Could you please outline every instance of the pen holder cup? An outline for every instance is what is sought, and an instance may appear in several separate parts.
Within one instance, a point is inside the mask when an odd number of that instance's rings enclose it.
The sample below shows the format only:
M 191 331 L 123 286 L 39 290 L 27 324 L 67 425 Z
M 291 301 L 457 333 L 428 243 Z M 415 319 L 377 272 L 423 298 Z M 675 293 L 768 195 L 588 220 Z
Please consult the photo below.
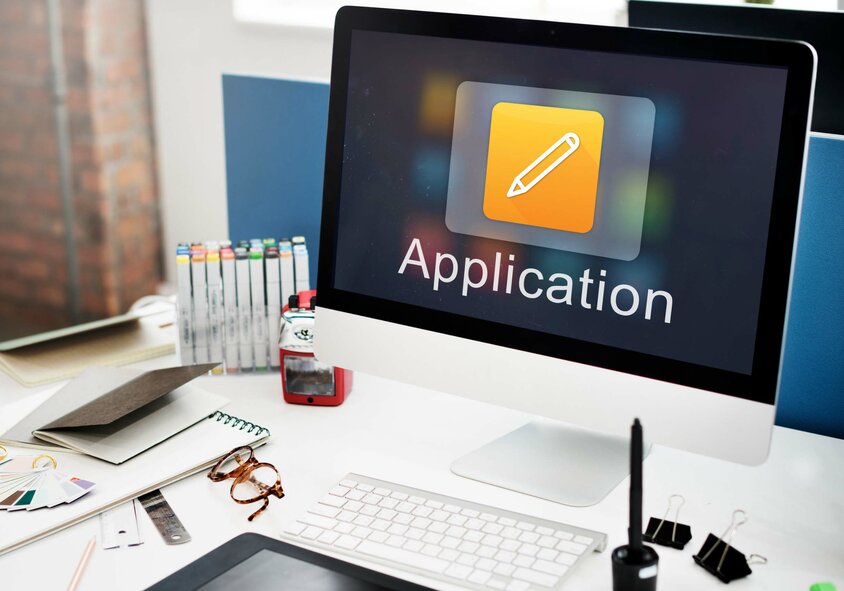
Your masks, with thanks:
M 634 553 L 630 551 L 630 547 L 625 545 L 615 549 L 612 554 L 613 591 L 655 591 L 657 587 L 658 562 L 659 558 L 655 550 L 647 546 L 642 546 L 641 550 Z

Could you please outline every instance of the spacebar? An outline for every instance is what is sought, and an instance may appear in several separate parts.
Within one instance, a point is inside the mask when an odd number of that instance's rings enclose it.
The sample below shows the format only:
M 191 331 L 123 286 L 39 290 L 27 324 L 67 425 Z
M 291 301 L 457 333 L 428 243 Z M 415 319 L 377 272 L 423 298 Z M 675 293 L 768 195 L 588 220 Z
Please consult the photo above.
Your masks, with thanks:
M 380 544 L 365 540 L 359 544 L 355 550 L 361 553 L 400 563 L 396 566 L 404 565 L 411 566 L 425 570 L 440 573 L 445 570 L 449 563 L 439 559 L 425 555 L 407 551 L 391 546 Z

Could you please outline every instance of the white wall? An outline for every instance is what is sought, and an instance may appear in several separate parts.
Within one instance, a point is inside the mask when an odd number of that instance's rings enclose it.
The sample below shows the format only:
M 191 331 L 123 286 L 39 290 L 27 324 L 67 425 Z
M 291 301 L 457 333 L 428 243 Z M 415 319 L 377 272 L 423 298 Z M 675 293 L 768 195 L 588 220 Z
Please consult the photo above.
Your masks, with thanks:
M 226 189 L 221 74 L 226 73 L 247 73 L 270 76 L 328 80 L 330 70 L 332 37 L 329 29 L 297 29 L 274 26 L 250 25 L 234 22 L 231 0 L 147 0 L 147 20 L 160 201 L 163 220 L 163 244 L 165 256 L 165 279 L 172 284 L 175 279 L 175 257 L 171 256 L 177 242 L 223 238 L 227 236 Z

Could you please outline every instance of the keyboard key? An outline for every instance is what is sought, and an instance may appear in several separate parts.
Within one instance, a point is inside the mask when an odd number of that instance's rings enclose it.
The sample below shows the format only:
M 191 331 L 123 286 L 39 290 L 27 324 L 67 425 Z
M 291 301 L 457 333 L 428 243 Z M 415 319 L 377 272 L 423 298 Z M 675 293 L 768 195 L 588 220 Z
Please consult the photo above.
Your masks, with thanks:
M 493 515 L 494 514 L 484 512 L 479 515 L 479 518 L 485 521 L 493 522 L 497 521 L 497 516 Z
M 406 501 L 401 501 L 395 508 L 398 512 L 405 513 L 410 513 L 416 506 Z
M 413 496 L 413 495 L 408 498 L 408 502 L 417 505 L 423 504 L 425 501 L 425 499 L 419 496 Z
M 426 529 L 432 522 L 430 519 L 422 517 L 416 517 L 411 523 L 412 526 L 422 529 Z
M 577 555 L 571 554 L 564 552 L 560 552 L 555 561 L 562 564 L 569 566 L 573 565 L 577 559 Z
M 448 528 L 446 533 L 451 536 L 458 538 L 462 538 L 467 532 L 466 528 L 456 526 L 452 526 Z
M 505 589 L 507 583 L 501 579 L 496 579 L 494 578 L 487 581 L 486 585 L 493 589 Z
M 373 529 L 379 531 L 386 531 L 389 526 L 391 525 L 390 522 L 383 519 L 375 519 L 370 526 Z
M 421 541 L 417 540 L 409 540 L 404 544 L 404 549 L 413 552 L 418 552 L 422 549 L 424 545 Z
M 475 542 L 480 542 L 483 538 L 486 535 L 479 531 L 468 531 L 465 535 L 463 539 L 468 541 Z
M 572 541 L 567 541 L 563 540 L 557 545 L 556 549 L 561 551 L 571 553 L 579 556 L 586 550 L 587 546 L 582 544 L 577 543 Z
M 428 499 L 425 503 L 425 506 L 429 507 L 433 509 L 440 509 L 443 507 L 443 503 L 438 501 Z
M 486 558 L 491 558 L 499 551 L 495 547 L 491 546 L 482 545 L 477 549 L 475 553 L 479 556 Z
M 379 506 L 383 508 L 392 510 L 398 505 L 399 501 L 394 498 L 385 498 L 379 502 Z
M 538 546 L 530 544 L 523 544 L 518 550 L 519 554 L 532 557 L 536 555 L 540 548 Z
M 403 501 L 407 499 L 408 495 L 405 493 L 397 491 L 391 493 L 391 497 L 398 500 L 399 501 Z
M 352 524 L 353 523 L 360 526 L 369 526 L 374 520 L 372 517 L 364 515 L 359 515 L 353 520 Z
M 343 497 L 350 492 L 349 488 L 337 485 L 333 487 L 329 490 L 329 494 L 334 495 L 339 497 Z
M 424 570 L 438 573 L 442 573 L 449 565 L 445 560 L 420 554 L 403 549 L 376 543 L 366 540 L 357 545 L 357 551 L 365 554 L 400 563 Z
M 337 496 L 329 494 L 324 497 L 319 503 L 323 504 L 338 508 L 342 507 L 343 505 L 347 503 L 347 499 Z
M 505 527 L 500 533 L 501 536 L 507 539 L 516 539 L 522 534 L 522 530 L 515 527 Z
M 496 523 L 487 523 L 482 529 L 482 531 L 488 534 L 497 534 L 502 531 L 503 527 Z
M 339 482 L 339 485 L 348 488 L 355 488 L 357 484 L 357 482 L 348 479 L 344 479 Z
M 300 534 L 303 538 L 311 540 L 317 539 L 324 531 L 323 529 L 313 526 L 309 526 Z
M 573 538 L 573 534 L 569 532 L 561 530 L 557 530 L 556 532 L 555 530 L 554 536 L 560 539 L 565 540 L 572 540 Z
M 466 579 L 470 582 L 483 585 L 491 578 L 491 573 L 487 571 L 476 569 Z
M 367 492 L 371 492 L 374 490 L 374 486 L 368 484 L 360 483 L 359 483 L 356 488 L 362 491 Z
M 503 576 L 510 577 L 515 570 L 517 568 L 511 564 L 499 563 L 493 570 L 494 573 Z
M 445 570 L 444 574 L 459 579 L 464 579 L 471 573 L 473 569 L 464 565 L 458 564 L 453 564 Z
M 514 559 L 512 564 L 518 567 L 522 567 L 526 568 L 531 566 L 535 560 L 534 558 L 527 556 L 523 555 L 519 555 Z
M 566 573 L 568 569 L 567 566 L 543 560 L 538 560 L 530 567 L 534 570 L 559 577 Z
M 337 522 L 336 520 L 311 513 L 306 513 L 300 517 L 300 521 L 306 524 L 329 530 L 333 529 Z
M 461 553 L 455 549 L 447 548 L 446 549 L 442 549 L 438 557 L 443 560 L 445 560 L 449 562 L 453 562 Z
M 326 505 L 320 503 L 314 506 L 309 509 L 309 513 L 320 515 L 327 517 L 332 518 L 336 517 L 340 511 L 338 508 Z
M 482 570 L 491 571 L 497 566 L 497 563 L 493 560 L 489 558 L 481 558 L 475 563 L 475 567 Z
M 497 548 L 504 539 L 499 536 L 491 535 L 487 535 L 481 540 L 481 544 L 488 546 L 495 547 Z
M 305 524 L 297 521 L 290 524 L 284 531 L 293 535 L 298 535 L 308 526 Z
M 526 591 L 531 587 L 527 582 L 516 580 L 510 582 L 508 586 L 506 587 L 506 591 Z
M 555 537 L 551 536 L 543 536 L 538 540 L 537 545 L 543 548 L 554 548 L 559 541 Z
M 533 531 L 535 527 L 534 524 L 522 521 L 521 521 L 516 524 L 516 527 L 522 530 L 527 531 Z
M 460 543 L 457 549 L 463 552 L 474 552 L 479 548 L 479 544 L 475 542 L 464 541 Z
M 350 500 L 346 501 L 344 506 L 343 509 L 353 512 L 359 512 L 364 505 L 359 501 Z
M 500 550 L 511 551 L 516 551 L 521 545 L 521 543 L 515 540 L 509 539 L 505 539 L 499 546 Z
M 547 548 L 543 548 L 538 552 L 536 556 L 538 559 L 551 561 L 556 559 L 556 558 L 559 553 L 555 550 Z
M 366 539 L 379 543 L 384 543 L 390 537 L 387 533 L 383 531 L 374 531 L 368 535 Z
M 386 542 L 386 544 L 395 547 L 402 547 L 406 540 L 404 537 L 396 535 L 390 535 Z
M 439 544 L 444 537 L 443 535 L 438 533 L 428 532 L 422 537 L 422 541 L 429 544 Z
M 449 527 L 448 523 L 443 522 L 439 522 L 435 521 L 430 524 L 427 530 L 436 533 L 444 533 Z
M 439 509 L 434 511 L 428 516 L 433 520 L 442 522 L 446 520 L 451 514 L 443 510 Z
M 461 542 L 458 538 L 447 536 L 440 541 L 440 545 L 445 548 L 452 549 L 457 548 Z
M 523 542 L 533 544 L 539 539 L 539 535 L 535 533 L 531 532 L 523 532 L 518 539 Z
M 364 496 L 362 500 L 363 503 L 373 505 L 377 505 L 383 498 L 382 496 L 373 493 L 369 493 Z
M 382 509 L 377 513 L 377 517 L 383 519 L 390 521 L 397 515 L 396 511 L 389 509 Z
M 581 535 L 579 535 L 574 538 L 574 541 L 583 544 L 587 545 L 587 546 L 591 544 L 593 540 L 591 538 Z
M 559 577 L 537 572 L 526 568 L 517 568 L 513 575 L 514 578 L 523 580 L 527 582 L 550 587 L 554 586 L 559 579 Z
M 354 550 L 361 541 L 360 539 L 352 536 L 346 535 L 341 535 L 335 543 L 335 546 L 349 550 Z
M 391 492 L 391 491 L 385 488 L 381 487 L 376 487 L 373 492 L 378 495 L 384 496 L 388 496 Z
M 343 522 L 350 522 L 354 520 L 357 516 L 357 514 L 351 511 L 344 511 L 346 510 L 340 512 L 337 516 L 337 520 Z
M 473 509 L 467 508 L 465 508 L 461 510 L 460 514 L 469 518 L 474 518 L 478 517 L 479 513 L 479 511 Z
M 495 560 L 501 563 L 511 563 L 517 556 L 515 552 L 501 550 L 494 556 Z
M 425 506 L 417 506 L 410 514 L 421 517 L 427 517 L 434 511 L 430 508 Z
M 458 557 L 456 562 L 463 565 L 468 566 L 472 566 L 480 559 L 473 554 L 467 553 L 463 553 Z
M 414 527 L 410 527 L 405 534 L 406 537 L 413 540 L 418 540 L 422 538 L 426 532 L 424 530 Z
M 442 509 L 450 513 L 459 513 L 460 509 L 460 507 L 453 504 L 445 504 Z
M 374 532 L 369 528 L 361 526 L 357 526 L 352 532 L 353 536 L 365 539 Z
M 332 531 L 324 531 L 317 539 L 317 541 L 327 544 L 332 544 L 340 535 L 339 533 Z
M 440 547 L 433 544 L 425 544 L 420 551 L 424 554 L 430 556 L 436 557 L 442 550 Z
M 378 514 L 379 510 L 378 506 L 370 505 L 365 505 L 359 510 L 359 514 L 365 515 L 370 517 L 374 517 Z
M 463 525 L 468 529 L 473 530 L 480 530 L 489 523 L 477 518 L 471 518 L 466 521 Z
M 502 525 L 502 526 L 509 527 L 515 526 L 517 522 L 515 519 L 504 517 L 502 517 L 498 519 L 498 523 Z
M 445 521 L 448 523 L 455 526 L 462 526 L 467 521 L 467 517 L 457 514 L 453 514 Z
M 553 529 L 550 528 L 545 526 L 538 526 L 535 530 L 536 533 L 542 536 L 546 536 L 554 534 L 553 533 Z
M 344 496 L 348 499 L 356 501 L 360 501 L 364 497 L 366 493 L 360 490 L 352 490 Z
M 354 526 L 350 523 L 346 523 L 342 522 L 335 525 L 334 531 L 338 532 L 341 534 L 348 534 L 354 530 Z
M 407 530 L 408 530 L 408 526 L 396 523 L 394 523 L 387 529 L 388 533 L 395 535 L 404 535 Z
M 414 518 L 408 513 L 400 513 L 392 520 L 396 523 L 403 525 L 408 525 L 412 522 Z

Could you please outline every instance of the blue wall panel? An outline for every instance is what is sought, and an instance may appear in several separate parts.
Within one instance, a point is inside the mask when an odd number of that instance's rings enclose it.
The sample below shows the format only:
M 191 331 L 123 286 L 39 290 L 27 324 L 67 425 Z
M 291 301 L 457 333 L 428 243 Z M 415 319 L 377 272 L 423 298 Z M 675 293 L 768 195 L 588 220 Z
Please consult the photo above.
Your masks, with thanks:
M 311 286 L 316 285 L 328 104 L 328 84 L 234 75 L 223 75 L 224 124 L 229 228 L 229 238 L 234 241 L 242 239 L 304 235 L 308 244 Z

